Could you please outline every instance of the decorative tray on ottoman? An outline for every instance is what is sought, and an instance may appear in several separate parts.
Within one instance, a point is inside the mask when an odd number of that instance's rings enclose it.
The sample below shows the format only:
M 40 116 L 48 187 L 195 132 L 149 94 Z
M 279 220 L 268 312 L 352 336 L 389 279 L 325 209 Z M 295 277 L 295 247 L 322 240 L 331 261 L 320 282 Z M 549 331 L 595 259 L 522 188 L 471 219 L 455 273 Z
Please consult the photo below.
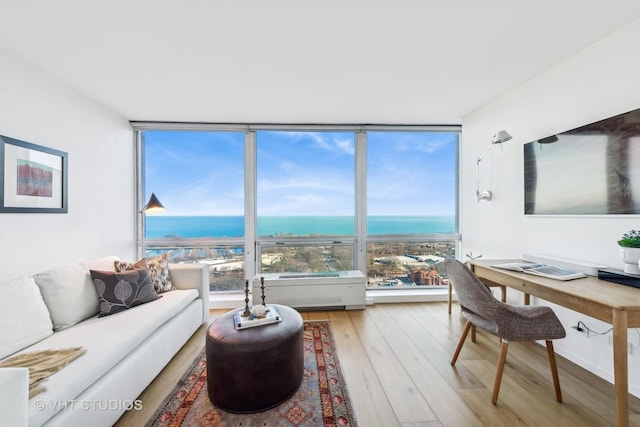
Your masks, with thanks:
M 253 313 L 255 306 L 251 310 L 252 313 L 247 317 L 243 316 L 243 310 L 241 309 L 235 312 L 233 317 L 234 319 L 236 329 L 243 329 L 258 326 L 280 322 L 281 318 L 274 306 L 266 306 L 267 309 L 263 316 L 257 316 Z

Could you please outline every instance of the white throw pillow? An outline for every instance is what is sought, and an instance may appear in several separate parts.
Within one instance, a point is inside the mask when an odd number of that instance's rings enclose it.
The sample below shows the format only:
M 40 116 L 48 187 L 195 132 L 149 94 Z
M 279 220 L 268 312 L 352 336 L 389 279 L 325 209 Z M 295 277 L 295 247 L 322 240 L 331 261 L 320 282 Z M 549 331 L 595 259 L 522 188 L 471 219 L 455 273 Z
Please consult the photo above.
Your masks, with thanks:
M 90 270 L 109 271 L 115 271 L 115 262 L 121 259 L 117 256 L 107 256 L 82 262 L 81 264 L 88 267 Z
M 87 266 L 78 264 L 51 270 L 34 275 L 35 281 L 39 287 L 52 319 L 54 330 L 62 330 L 90 317 L 96 315 L 99 311 L 98 296 Z
M 0 283 L 0 359 L 12 354 L 53 334 L 53 328 L 51 318 L 39 289 L 32 277 L 22 277 L 6 282 Z

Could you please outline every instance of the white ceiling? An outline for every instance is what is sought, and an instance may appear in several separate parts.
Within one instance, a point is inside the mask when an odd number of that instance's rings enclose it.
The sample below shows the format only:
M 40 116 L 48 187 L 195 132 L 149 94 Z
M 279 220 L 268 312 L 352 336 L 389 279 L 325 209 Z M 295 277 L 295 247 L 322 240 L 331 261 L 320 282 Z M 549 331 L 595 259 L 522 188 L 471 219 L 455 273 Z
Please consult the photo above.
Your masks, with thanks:
M 640 0 L 319 0 L 179 0 L 0 0 L 0 48 L 15 54 L 129 120 L 194 122 L 454 124 L 471 112 L 640 17 Z

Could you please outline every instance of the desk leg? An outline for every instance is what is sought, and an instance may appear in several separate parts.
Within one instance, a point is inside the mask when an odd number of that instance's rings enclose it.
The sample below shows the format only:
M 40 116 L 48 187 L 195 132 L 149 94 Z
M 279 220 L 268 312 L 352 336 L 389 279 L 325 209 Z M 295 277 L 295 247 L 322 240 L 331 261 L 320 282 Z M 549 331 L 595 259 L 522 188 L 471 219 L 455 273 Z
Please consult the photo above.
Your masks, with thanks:
M 614 364 L 614 382 L 616 397 L 616 425 L 619 427 L 627 427 L 629 424 L 628 401 L 628 346 L 627 329 L 628 325 L 627 312 L 623 310 L 617 310 L 613 309 L 613 342 Z

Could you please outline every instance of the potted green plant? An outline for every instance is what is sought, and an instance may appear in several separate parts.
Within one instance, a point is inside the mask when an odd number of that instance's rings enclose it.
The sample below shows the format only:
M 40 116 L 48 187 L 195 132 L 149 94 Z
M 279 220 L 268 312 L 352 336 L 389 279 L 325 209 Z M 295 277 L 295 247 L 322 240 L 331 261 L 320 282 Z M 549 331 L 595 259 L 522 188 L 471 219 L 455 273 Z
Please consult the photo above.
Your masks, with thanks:
M 624 234 L 620 240 L 618 240 L 618 244 L 620 247 L 620 255 L 625 265 L 623 270 L 627 273 L 636 274 L 640 274 L 639 261 L 640 263 L 640 231 L 636 230 L 631 230 Z

